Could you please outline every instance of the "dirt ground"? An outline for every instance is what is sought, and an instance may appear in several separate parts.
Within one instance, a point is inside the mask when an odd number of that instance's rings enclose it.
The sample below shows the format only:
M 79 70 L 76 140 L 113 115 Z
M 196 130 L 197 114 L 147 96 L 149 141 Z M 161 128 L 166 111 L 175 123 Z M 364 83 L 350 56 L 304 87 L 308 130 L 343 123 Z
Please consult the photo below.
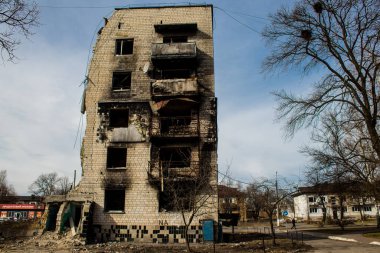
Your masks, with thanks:
M 138 253 L 169 253 L 186 252 L 186 248 L 185 245 L 177 244 L 153 244 L 131 243 L 124 243 L 113 242 L 98 244 L 86 245 L 76 237 L 57 235 L 59 234 L 49 232 L 40 236 L 8 239 L 0 242 L 0 252 L 32 252 L 30 253 L 45 252 L 59 253 L 68 252 L 85 252 L 106 253 L 111 252 L 115 253 L 119 252 Z M 238 243 L 221 243 L 215 245 L 215 252 L 228 253 L 259 252 L 263 252 L 262 241 L 260 240 L 255 240 L 251 241 Z M 289 241 L 281 239 L 276 247 L 271 246 L 271 241 L 266 239 L 265 243 L 266 247 L 265 252 L 273 252 L 277 253 L 288 252 L 304 252 L 311 248 L 310 246 L 304 245 L 292 245 Z M 214 252 L 214 244 L 192 244 L 191 247 L 194 252 L 204 253 L 207 252 L 209 253 Z

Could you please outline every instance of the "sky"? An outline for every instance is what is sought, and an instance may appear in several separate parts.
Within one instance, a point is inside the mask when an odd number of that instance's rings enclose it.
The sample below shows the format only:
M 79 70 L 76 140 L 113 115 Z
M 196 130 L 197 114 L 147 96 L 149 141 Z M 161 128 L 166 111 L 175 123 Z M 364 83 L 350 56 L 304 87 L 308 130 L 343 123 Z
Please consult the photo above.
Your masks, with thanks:
M 284 139 L 283 122 L 277 122 L 275 113 L 276 101 L 271 92 L 282 89 L 298 94 L 306 93 L 312 83 L 321 74 L 316 72 L 305 75 L 296 70 L 272 73 L 263 73 L 261 66 L 263 60 L 271 51 L 259 34 L 268 22 L 268 15 L 274 12 L 282 6 L 290 6 L 295 0 L 225 0 L 201 2 L 197 1 L 147 0 L 132 1 L 100 0 L 35 0 L 39 6 L 40 13 L 39 26 L 33 30 L 35 34 L 28 39 L 23 39 L 16 51 L 18 59 L 15 63 L 0 60 L 0 170 L 7 170 L 8 180 L 20 195 L 30 194 L 27 187 L 42 173 L 57 172 L 59 176 L 66 176 L 73 180 L 74 170 L 81 175 L 80 156 L 80 145 L 84 130 L 84 119 L 80 112 L 80 104 L 83 88 L 81 84 L 85 77 L 89 58 L 96 33 L 103 23 L 103 18 L 111 15 L 114 7 L 122 7 L 168 3 L 194 3 L 214 5 L 214 50 L 216 95 L 218 99 L 218 167 L 223 174 L 229 167 L 230 176 L 240 181 L 248 183 L 261 177 L 274 178 L 277 170 L 279 175 L 296 181 L 303 177 L 303 173 L 308 161 L 306 157 L 299 153 L 300 148 L 309 143 L 308 130 L 299 131 L 293 139 Z

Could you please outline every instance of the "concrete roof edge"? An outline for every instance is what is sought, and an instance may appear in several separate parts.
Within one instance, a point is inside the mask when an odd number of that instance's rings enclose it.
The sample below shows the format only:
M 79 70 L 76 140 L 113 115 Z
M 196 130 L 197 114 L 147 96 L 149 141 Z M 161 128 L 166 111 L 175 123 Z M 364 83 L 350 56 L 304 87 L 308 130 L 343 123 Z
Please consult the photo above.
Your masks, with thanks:
M 174 5 L 176 4 L 161 5 L 143 6 L 136 6 L 122 7 L 118 7 L 114 9 L 116 10 L 135 9 L 147 9 L 166 8 L 175 8 L 194 7 L 213 7 L 213 5 L 211 4 L 194 4 L 188 3 L 190 4 L 182 4 Z

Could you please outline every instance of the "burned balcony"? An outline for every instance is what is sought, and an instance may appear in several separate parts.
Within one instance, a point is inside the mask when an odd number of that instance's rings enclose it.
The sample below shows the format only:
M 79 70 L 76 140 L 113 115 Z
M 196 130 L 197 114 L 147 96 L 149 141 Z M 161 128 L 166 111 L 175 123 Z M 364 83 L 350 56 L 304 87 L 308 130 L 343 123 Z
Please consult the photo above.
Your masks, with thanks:
M 153 64 L 158 65 L 158 66 L 162 63 L 166 64 L 168 62 L 183 62 L 194 63 L 197 55 L 196 44 L 193 42 L 183 42 L 179 43 L 153 43 L 152 46 L 152 56 L 151 56 Z
M 192 180 L 198 177 L 199 173 L 199 162 L 191 161 L 192 162 L 176 161 L 154 161 L 149 163 L 149 170 L 148 172 L 150 181 L 173 180 Z
M 152 124 L 151 133 L 151 137 L 199 137 L 198 128 L 198 121 L 196 116 L 174 116 L 172 117 L 159 117 L 153 120 L 154 124 Z
M 152 83 L 152 95 L 157 97 L 164 96 L 190 95 L 194 95 L 198 94 L 198 90 L 197 79 L 195 78 L 189 78 L 187 79 L 170 79 L 158 80 Z

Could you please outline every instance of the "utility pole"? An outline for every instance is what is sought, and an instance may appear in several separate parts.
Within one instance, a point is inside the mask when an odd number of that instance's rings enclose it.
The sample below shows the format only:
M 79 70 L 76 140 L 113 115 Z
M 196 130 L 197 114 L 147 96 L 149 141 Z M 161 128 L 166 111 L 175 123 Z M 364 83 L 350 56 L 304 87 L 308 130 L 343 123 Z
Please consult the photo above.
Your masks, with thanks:
M 73 189 L 75 188 L 76 180 L 76 170 L 74 170 L 74 178 L 72 190 Z
M 276 173 L 276 180 L 275 184 L 276 188 L 276 203 L 277 209 L 276 213 L 277 223 L 277 227 L 281 226 L 280 225 L 279 216 L 279 207 L 278 198 L 279 200 L 278 191 L 278 183 L 277 174 L 277 170 Z

